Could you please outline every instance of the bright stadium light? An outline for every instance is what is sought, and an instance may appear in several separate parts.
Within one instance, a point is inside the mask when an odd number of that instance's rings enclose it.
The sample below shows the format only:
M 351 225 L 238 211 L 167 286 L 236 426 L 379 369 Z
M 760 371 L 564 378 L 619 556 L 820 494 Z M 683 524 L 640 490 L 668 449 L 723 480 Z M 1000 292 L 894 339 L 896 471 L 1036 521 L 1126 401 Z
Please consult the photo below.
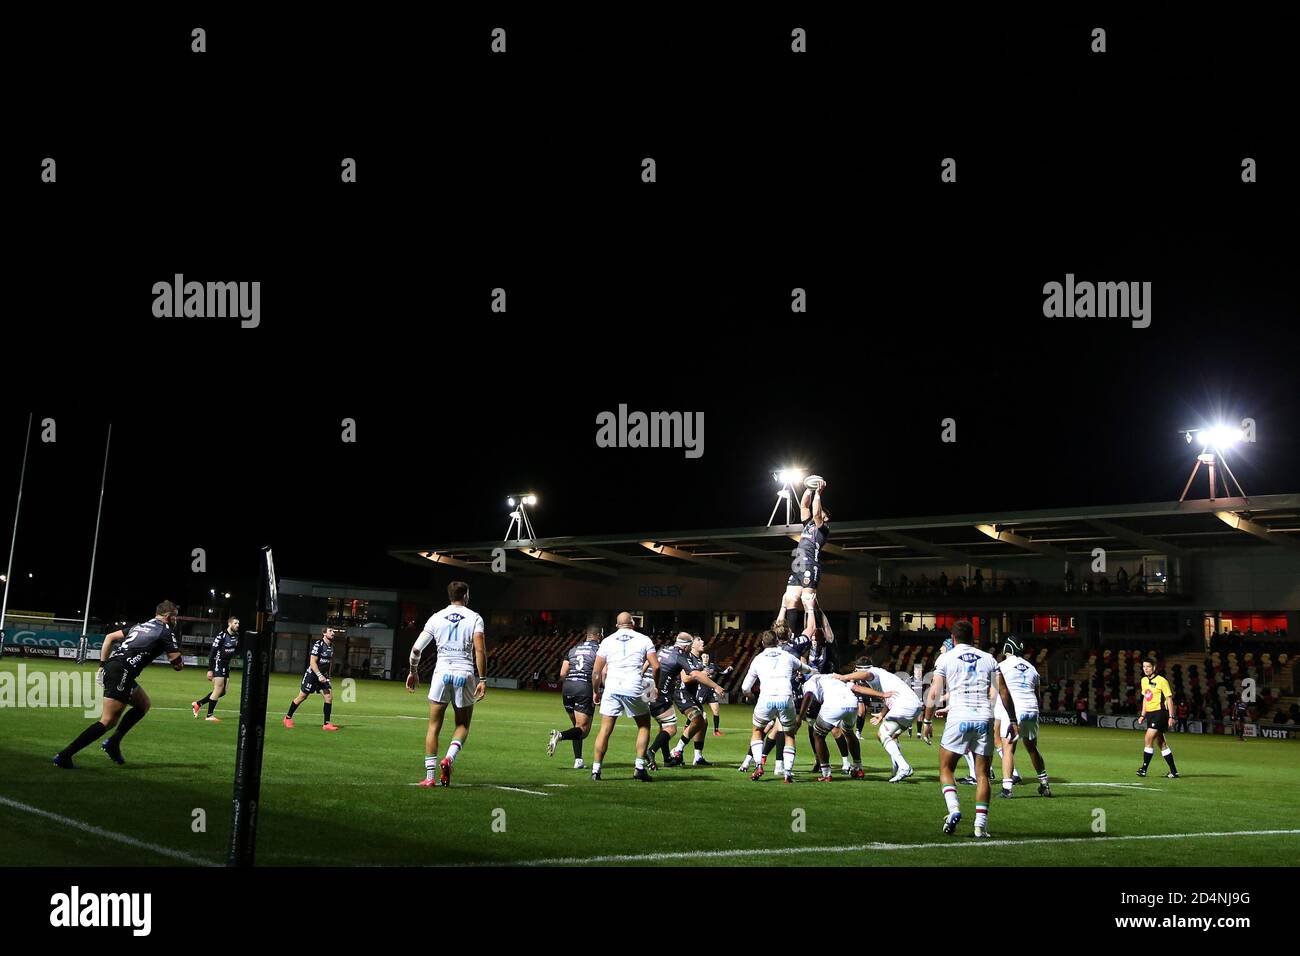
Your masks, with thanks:
M 525 531 L 528 540 L 535 539 L 535 534 L 530 519 L 526 509 L 537 504 L 537 496 L 532 492 L 507 496 L 507 504 L 513 509 L 510 513 L 510 523 L 504 540 L 511 540 L 513 534 L 514 540 L 525 540 Z
M 777 499 L 769 519 L 768 526 L 770 528 L 783 501 L 785 503 L 786 521 L 787 526 L 792 523 L 791 511 L 792 503 L 796 498 L 795 486 L 802 478 L 804 474 L 803 469 L 794 467 L 784 467 L 776 471 L 772 472 L 772 476 L 780 487 L 777 493 Z
M 1210 488 L 1209 499 L 1212 503 L 1216 499 L 1218 482 L 1216 475 L 1216 466 L 1221 465 L 1236 488 L 1241 498 L 1247 498 L 1246 493 L 1235 477 L 1224 456 L 1225 451 L 1245 438 L 1242 429 L 1221 424 L 1208 427 L 1182 430 L 1188 445 L 1195 439 L 1202 446 L 1183 492 L 1179 500 L 1183 502 L 1202 464 L 1207 466 Z M 1222 483 L 1224 494 L 1231 495 L 1231 487 L 1225 478 Z

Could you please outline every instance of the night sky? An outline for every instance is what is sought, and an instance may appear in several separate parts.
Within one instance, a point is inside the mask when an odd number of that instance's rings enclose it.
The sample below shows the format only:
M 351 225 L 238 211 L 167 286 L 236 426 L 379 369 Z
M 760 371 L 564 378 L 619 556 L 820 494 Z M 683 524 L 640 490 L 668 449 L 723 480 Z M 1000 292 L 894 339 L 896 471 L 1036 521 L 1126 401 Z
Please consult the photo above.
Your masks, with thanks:
M 7 395 L 0 413 L 0 529 L 7 550 L 28 410 L 57 421 L 57 443 L 33 439 L 9 607 L 73 614 L 83 607 L 106 425 L 114 423 L 93 613 L 108 618 L 145 616 L 163 596 L 186 602 L 213 587 L 249 596 L 260 545 L 272 543 L 281 575 L 377 586 L 422 586 L 427 573 L 387 557 L 387 547 L 502 538 L 508 491 L 536 490 L 535 530 L 543 536 L 764 524 L 774 499 L 773 468 L 799 462 L 831 480 L 828 503 L 839 519 L 1176 500 L 1195 456 L 1177 429 L 1253 416 L 1259 440 L 1230 459 L 1249 494 L 1300 492 L 1300 394 L 1293 348 L 1299 311 L 1293 158 L 1274 141 L 1280 103 L 1234 90 L 1237 49 L 1199 60 L 1151 25 L 1115 35 L 1109 61 L 1089 61 L 1072 24 L 1053 24 L 1007 53 L 962 47 L 963 24 L 895 39 L 915 69 L 889 73 L 840 35 L 808 66 L 789 61 L 785 39 L 760 54 L 745 45 L 765 38 L 756 20 L 725 49 L 688 39 L 670 70 L 656 50 L 682 32 L 628 36 L 592 61 L 529 51 L 528 39 L 558 43 L 556 30 L 524 29 L 505 69 L 440 37 L 425 74 L 409 59 L 273 114 L 245 112 L 271 79 L 266 38 L 199 63 L 178 90 L 139 84 L 164 27 L 130 37 L 106 88 L 54 102 L 24 101 L 16 119 L 16 170 L 58 153 L 60 183 L 11 186 L 14 226 L 27 240 L 15 263 L 14 314 L 2 353 Z M 261 280 L 263 325 L 153 319 L 150 286 L 179 272 L 194 280 Z M 670 449 L 597 449 L 596 415 L 626 402 L 632 410 L 704 411 L 706 453 L 696 461 Z M 1069 273 L 1084 281 L 1152 281 L 1152 327 L 1134 330 L 1125 319 L 1044 319 L 1042 286 Z M 169 123 L 196 115 L 234 118 L 178 139 Z M 338 156 L 358 157 L 356 188 L 337 183 Z M 1241 157 L 1258 159 L 1260 183 L 1240 183 Z M 808 314 L 790 314 L 790 289 L 807 288 Z M 641 157 L 657 158 L 659 182 L 639 182 Z M 958 182 L 939 183 L 939 161 L 958 158 Z M 207 548 L 208 575 L 190 573 L 192 548 Z M 922 75 L 943 95 L 905 98 Z M 505 316 L 487 309 L 496 286 L 510 295 Z M 341 418 L 357 419 L 358 443 L 340 442 Z M 942 418 L 957 419 L 957 443 L 940 442 Z M 421 100 L 414 90 L 475 92 Z

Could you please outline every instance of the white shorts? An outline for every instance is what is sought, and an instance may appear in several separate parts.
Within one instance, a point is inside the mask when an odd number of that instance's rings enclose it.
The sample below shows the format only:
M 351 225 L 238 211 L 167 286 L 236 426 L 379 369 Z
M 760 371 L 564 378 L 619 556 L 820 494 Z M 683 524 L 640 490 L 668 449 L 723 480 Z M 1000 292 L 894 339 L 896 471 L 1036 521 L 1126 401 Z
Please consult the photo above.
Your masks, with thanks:
M 600 707 L 600 714 L 604 717 L 611 717 L 616 718 L 625 715 L 635 717 L 649 715 L 649 705 L 642 695 L 623 695 L 606 692 L 602 696 Z
M 889 708 L 884 719 L 894 721 L 903 725 L 904 729 L 915 720 L 923 708 L 919 698 L 911 697 L 895 698 L 888 700 Z
M 776 720 L 781 730 L 788 731 L 794 728 L 796 721 L 796 711 L 792 697 L 783 697 L 769 698 L 763 697 L 758 700 L 753 711 L 753 726 L 761 730 L 766 727 L 769 721 Z
M 819 713 L 814 726 L 824 736 L 830 734 L 835 727 L 839 727 L 849 733 L 856 729 L 857 708 L 855 704 L 843 709 L 829 709 L 824 707 Z
M 1038 712 L 1027 712 L 1022 715 L 1018 715 L 1018 723 L 1019 739 L 1036 740 L 1038 733 Z M 998 718 L 999 734 L 1004 740 L 1007 736 L 1009 720 L 1004 711 Z
M 450 703 L 457 708 L 469 708 L 473 706 L 477 680 L 476 674 L 472 671 L 450 670 L 446 671 L 435 669 L 431 682 L 428 697 L 429 701 L 443 704 Z
M 993 718 L 954 718 L 950 715 L 946 720 L 941 744 L 944 749 L 959 754 L 972 753 L 986 757 L 993 751 L 992 740 Z

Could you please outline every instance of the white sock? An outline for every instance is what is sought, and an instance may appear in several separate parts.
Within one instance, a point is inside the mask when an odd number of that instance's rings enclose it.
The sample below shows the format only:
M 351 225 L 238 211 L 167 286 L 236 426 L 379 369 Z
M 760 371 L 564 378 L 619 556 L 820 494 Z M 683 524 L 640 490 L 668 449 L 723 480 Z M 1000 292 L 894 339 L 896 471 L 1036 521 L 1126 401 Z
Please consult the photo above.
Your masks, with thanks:
M 884 744 L 884 748 L 891 758 L 897 770 L 911 769 L 909 763 L 904 757 L 896 740 L 890 739 Z
M 752 755 L 747 753 L 743 760 L 741 765 L 741 769 L 747 769 L 753 761 Z
M 851 765 L 850 757 L 844 757 L 842 763 L 842 769 L 846 770 L 850 769 Z
M 750 756 L 746 759 L 751 761 L 757 765 L 762 763 L 762 750 L 763 744 L 761 740 L 751 743 L 750 752 Z
M 592 766 L 592 773 L 599 773 L 602 765 L 600 761 L 595 761 Z
M 461 741 L 454 738 L 449 747 L 447 754 L 447 758 L 453 765 L 463 745 Z
M 697 749 L 694 753 L 694 758 L 693 762 L 697 764 L 703 760 L 703 752 Z
M 785 772 L 788 774 L 793 772 L 795 766 L 796 754 L 795 748 L 790 746 L 786 746 L 783 751 L 784 759 L 784 767 L 787 768 Z
M 637 757 L 635 760 L 635 768 L 638 770 L 645 770 L 645 759 L 641 757 Z
M 1012 789 L 1014 781 L 1010 778 L 1004 778 L 1002 784 L 1004 789 L 1008 790 Z
M 777 759 L 774 764 L 774 771 L 777 773 L 783 773 L 784 769 L 783 760 Z
M 436 754 L 426 755 L 425 760 L 426 780 L 434 780 L 435 772 L 438 766 L 438 758 Z
M 943 796 L 947 807 L 948 813 L 955 813 L 959 811 L 959 806 L 957 790 L 956 786 L 944 785 L 942 789 Z
M 977 777 L 975 760 L 973 753 L 967 752 L 964 756 L 969 768 L 969 776 L 973 778 Z

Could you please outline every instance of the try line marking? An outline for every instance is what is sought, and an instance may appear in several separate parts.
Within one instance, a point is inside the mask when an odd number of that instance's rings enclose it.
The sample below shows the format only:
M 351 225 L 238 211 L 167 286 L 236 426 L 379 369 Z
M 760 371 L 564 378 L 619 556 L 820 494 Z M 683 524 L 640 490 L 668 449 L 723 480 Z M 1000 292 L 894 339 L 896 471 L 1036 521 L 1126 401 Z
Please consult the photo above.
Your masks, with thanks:
M 1015 847 L 1040 844 L 1062 844 L 1278 835 L 1300 835 L 1300 829 L 1258 830 L 1086 837 L 966 840 L 962 839 L 946 842 L 899 844 L 878 842 L 847 846 L 829 846 L 735 850 L 673 852 L 577 857 L 474 863 L 465 865 L 518 867 L 537 866 L 566 866 L 607 863 L 624 864 L 678 860 L 701 860 L 743 857 L 779 857 L 812 854 L 847 853 L 902 850 L 975 848 L 992 846 Z
M 54 821 L 64 826 L 73 828 L 92 835 L 156 853 L 163 856 L 202 866 L 215 867 L 220 864 L 184 852 L 105 829 L 0 796 L 0 806 L 8 807 Z

